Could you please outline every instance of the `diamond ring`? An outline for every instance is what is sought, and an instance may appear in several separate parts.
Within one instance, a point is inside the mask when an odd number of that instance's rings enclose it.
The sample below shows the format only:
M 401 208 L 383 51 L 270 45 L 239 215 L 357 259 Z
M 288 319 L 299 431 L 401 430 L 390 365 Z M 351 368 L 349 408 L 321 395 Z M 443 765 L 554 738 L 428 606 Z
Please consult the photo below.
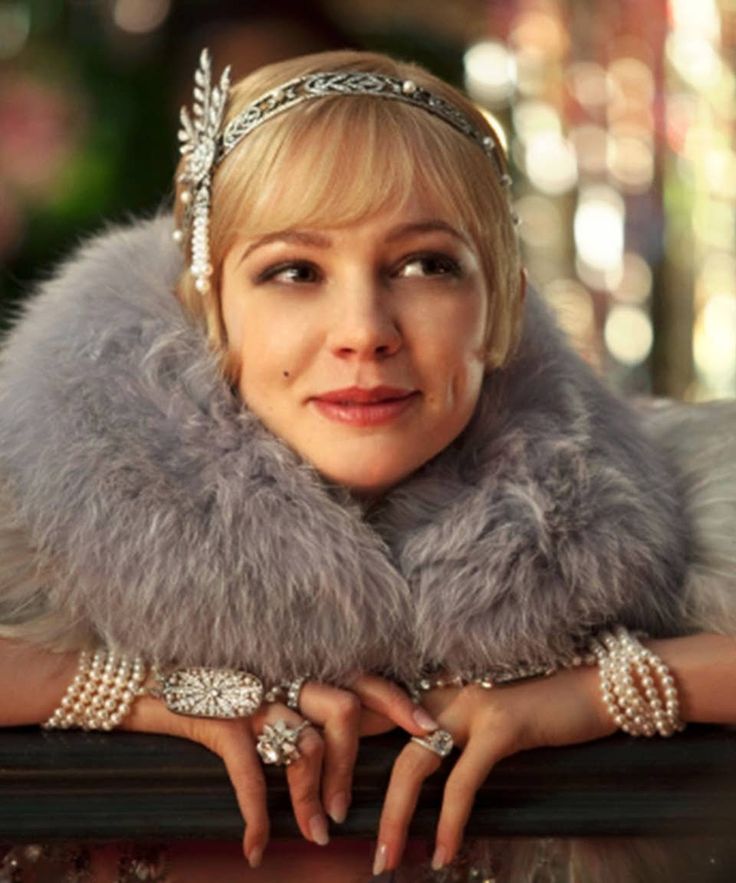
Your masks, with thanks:
M 412 736 L 411 741 L 416 743 L 438 755 L 439 757 L 443 758 L 449 755 L 454 745 L 453 739 L 449 731 L 438 729 L 426 736 Z
M 269 689 L 264 696 L 264 701 L 269 703 L 284 702 L 291 710 L 299 711 L 299 701 L 302 688 L 308 679 L 307 676 L 301 676 L 289 682 L 284 682 L 277 684 Z
M 285 720 L 279 719 L 274 725 L 266 724 L 262 733 L 257 740 L 256 749 L 264 764 L 283 766 L 288 766 L 301 756 L 297 744 L 299 736 L 304 729 L 312 724 L 309 720 L 305 720 L 295 727 L 289 727 Z
M 238 670 L 198 667 L 177 669 L 167 674 L 155 672 L 158 687 L 150 690 L 151 694 L 163 699 L 170 711 L 181 715 L 216 718 L 250 717 L 260 706 L 263 699 L 263 685 L 259 678 L 250 673 Z

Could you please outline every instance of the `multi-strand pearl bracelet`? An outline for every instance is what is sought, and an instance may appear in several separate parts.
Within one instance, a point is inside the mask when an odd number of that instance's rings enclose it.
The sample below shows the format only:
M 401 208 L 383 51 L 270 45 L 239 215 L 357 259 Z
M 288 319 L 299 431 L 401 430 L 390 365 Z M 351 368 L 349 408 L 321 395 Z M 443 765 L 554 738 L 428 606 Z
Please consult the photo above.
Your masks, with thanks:
M 685 728 L 679 716 L 678 694 L 674 679 L 665 663 L 624 628 L 619 626 L 611 631 L 602 633 L 591 643 L 590 648 L 597 660 L 600 674 L 601 694 L 606 707 L 617 726 L 625 732 L 633 736 L 652 736 L 658 733 L 665 737 Z
M 46 729 L 59 729 L 80 728 L 86 730 L 111 730 L 118 726 L 128 714 L 136 697 L 142 694 L 147 674 L 146 666 L 140 658 L 133 659 L 103 650 L 98 650 L 91 654 L 86 651 L 81 652 L 77 671 L 58 707 L 42 726 Z

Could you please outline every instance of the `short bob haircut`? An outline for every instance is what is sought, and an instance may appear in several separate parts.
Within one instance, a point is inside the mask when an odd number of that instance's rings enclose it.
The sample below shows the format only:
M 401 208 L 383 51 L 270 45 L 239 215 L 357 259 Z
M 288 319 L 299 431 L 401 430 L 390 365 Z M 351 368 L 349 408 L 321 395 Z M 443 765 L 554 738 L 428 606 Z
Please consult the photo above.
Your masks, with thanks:
M 507 190 L 501 185 L 499 166 L 471 139 L 427 111 L 401 102 L 372 97 L 336 95 L 308 101 L 267 121 L 245 137 L 214 171 L 210 227 L 212 267 L 211 294 L 200 295 L 188 270 L 180 278 L 176 291 L 186 311 L 205 328 L 216 351 L 222 355 L 225 374 L 234 380 L 239 370 L 228 352 L 218 295 L 222 261 L 238 235 L 259 236 L 294 227 L 335 228 L 364 219 L 386 208 L 399 208 L 414 193 L 430 198 L 475 245 L 480 256 L 489 296 L 486 353 L 488 369 L 503 366 L 514 352 L 520 333 L 522 292 L 521 261 Z M 368 71 L 411 80 L 459 108 L 483 134 L 493 137 L 504 168 L 503 148 L 483 115 L 460 92 L 416 65 L 398 62 L 384 55 L 355 51 L 334 51 L 303 56 L 263 67 L 232 86 L 226 120 L 231 120 L 258 97 L 294 78 L 321 71 Z M 181 226 L 183 210 L 180 198 L 176 198 L 177 226 Z M 181 161 L 176 177 L 185 169 Z

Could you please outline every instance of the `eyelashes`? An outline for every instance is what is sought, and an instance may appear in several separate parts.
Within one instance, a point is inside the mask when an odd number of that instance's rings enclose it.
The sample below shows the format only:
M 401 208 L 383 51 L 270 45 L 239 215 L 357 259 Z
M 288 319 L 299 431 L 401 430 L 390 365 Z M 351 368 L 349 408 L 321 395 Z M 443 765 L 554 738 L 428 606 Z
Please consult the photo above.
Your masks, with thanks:
M 396 275 L 405 278 L 417 277 L 426 278 L 449 276 L 456 278 L 462 277 L 462 268 L 459 261 L 447 254 L 435 252 L 424 252 L 408 256 L 403 260 Z M 417 272 L 418 268 L 422 272 Z
M 384 272 L 387 279 L 417 279 L 436 280 L 446 278 L 458 279 L 464 277 L 464 270 L 459 260 L 444 252 L 425 251 L 407 255 L 396 264 Z M 257 274 L 254 280 L 255 284 L 266 284 L 271 282 L 288 285 L 314 285 L 324 280 L 324 273 L 318 265 L 310 261 L 302 260 L 285 260 L 269 266 Z
M 322 280 L 322 275 L 318 267 L 310 262 L 301 260 L 295 261 L 283 261 L 268 267 L 257 275 L 254 281 L 258 284 L 264 284 L 272 281 L 290 284 L 312 284 Z

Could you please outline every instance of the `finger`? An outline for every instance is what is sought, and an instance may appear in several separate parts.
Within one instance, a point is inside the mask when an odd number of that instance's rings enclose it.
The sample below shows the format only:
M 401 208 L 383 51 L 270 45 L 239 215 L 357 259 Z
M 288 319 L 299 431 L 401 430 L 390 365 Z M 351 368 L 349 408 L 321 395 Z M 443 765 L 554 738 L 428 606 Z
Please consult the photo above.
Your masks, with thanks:
M 351 692 L 322 684 L 313 683 L 305 686 L 302 691 L 301 706 L 309 719 L 319 720 L 323 726 L 324 755 L 322 781 L 322 792 L 324 805 L 333 821 L 340 823 L 344 821 L 351 801 L 352 779 L 358 749 L 361 706 L 359 698 Z
M 245 855 L 252 868 L 259 865 L 269 837 L 269 823 L 266 799 L 266 785 L 260 760 L 255 750 L 255 744 L 252 732 L 233 726 L 218 740 L 219 746 L 216 750 L 223 759 L 231 782 L 234 788 L 238 804 L 246 824 L 243 845 Z
M 141 695 L 134 705 L 133 712 L 126 721 L 127 727 L 145 732 L 165 733 L 199 743 L 222 758 L 235 793 L 238 805 L 245 822 L 243 848 L 246 858 L 253 867 L 259 865 L 269 837 L 270 828 L 266 800 L 266 786 L 260 761 L 255 749 L 255 739 L 251 720 L 213 720 L 176 714 L 170 711 L 161 699 Z
M 441 758 L 433 752 L 414 743 L 410 743 L 400 753 L 394 764 L 381 815 L 374 866 L 374 875 L 395 868 L 399 863 L 404 847 L 409 824 L 414 812 L 423 782 L 430 775 L 437 770 L 441 762 Z
M 323 754 L 324 750 L 322 737 L 314 726 L 310 725 L 301 731 L 297 742 L 299 757 L 286 766 L 286 776 L 295 817 L 300 830 L 305 838 L 320 845 L 325 845 L 329 840 L 327 821 L 320 800 L 320 786 Z M 304 721 L 296 713 L 282 706 L 274 705 L 271 720 L 266 722 L 274 723 L 279 719 L 283 719 L 289 727 L 295 727 Z
M 350 688 L 360 699 L 363 705 L 372 710 L 387 717 L 412 735 L 423 735 L 437 729 L 439 725 L 422 706 L 415 703 L 404 690 L 394 683 L 375 675 L 361 674 L 350 684 Z
M 431 867 L 436 871 L 443 867 L 454 858 L 461 844 L 464 830 L 471 812 L 477 791 L 487 778 L 494 765 L 502 755 L 492 744 L 492 739 L 487 731 L 482 734 L 476 734 L 470 738 L 446 781 L 436 839 L 435 850 Z

